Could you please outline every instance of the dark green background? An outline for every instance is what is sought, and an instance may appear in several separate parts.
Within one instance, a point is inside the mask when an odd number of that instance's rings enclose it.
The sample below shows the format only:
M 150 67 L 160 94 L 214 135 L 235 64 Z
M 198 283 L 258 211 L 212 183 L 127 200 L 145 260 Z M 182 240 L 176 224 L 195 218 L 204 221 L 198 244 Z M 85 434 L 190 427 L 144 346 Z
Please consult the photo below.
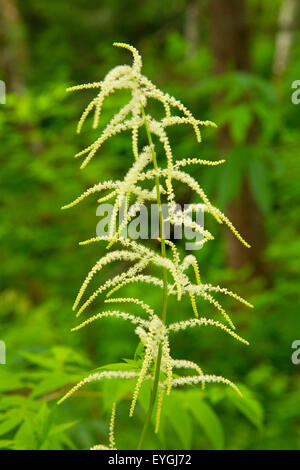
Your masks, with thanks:
M 300 338 L 299 270 L 300 266 L 299 215 L 300 194 L 299 175 L 299 123 L 300 107 L 291 103 L 292 82 L 300 78 L 300 41 L 297 14 L 293 21 L 290 56 L 280 76 L 276 76 L 273 69 L 279 10 L 283 2 L 250 0 L 245 3 L 249 35 L 251 70 L 239 70 L 233 59 L 221 75 L 216 76 L 214 49 L 211 34 L 215 20 L 209 1 L 153 0 L 147 2 L 82 0 L 23 1 L 1 0 L 6 13 L 1 20 L 0 43 L 1 47 L 0 76 L 7 85 L 7 103 L 0 108 L 1 144 L 1 290 L 0 294 L 1 328 L 0 338 L 6 342 L 8 364 L 0 366 L 0 445 L 5 448 L 87 448 L 99 442 L 107 442 L 108 411 L 104 400 L 110 392 L 94 385 L 58 408 L 55 403 L 68 384 L 92 369 L 133 355 L 137 342 L 131 326 L 117 321 L 104 320 L 76 333 L 69 332 L 76 323 L 71 306 L 83 278 L 104 251 L 100 246 L 79 247 L 78 242 L 95 235 L 97 201 L 92 197 L 72 210 L 61 212 L 60 207 L 98 181 L 122 177 L 132 159 L 130 136 L 122 133 L 106 144 L 83 172 L 73 155 L 94 140 L 100 130 L 92 131 L 88 121 L 80 137 L 75 134 L 76 121 L 94 93 L 86 91 L 67 95 L 65 88 L 73 84 L 98 81 L 113 67 L 132 60 L 128 52 L 111 47 L 114 41 L 122 41 L 135 45 L 143 55 L 145 74 L 164 91 L 174 95 L 189 107 L 198 119 L 214 119 L 220 127 L 216 130 L 203 129 L 203 143 L 198 147 L 190 129 L 178 129 L 170 135 L 176 157 L 227 158 L 227 163 L 219 168 L 193 168 L 192 173 L 216 205 L 226 211 L 230 203 L 241 204 L 244 180 L 249 181 L 252 197 L 262 217 L 265 242 L 259 252 L 260 268 L 254 269 L 250 260 L 239 269 L 229 268 L 225 231 L 207 217 L 207 226 L 217 237 L 197 253 L 203 281 L 232 288 L 255 304 L 255 309 L 250 311 L 225 301 L 242 335 L 252 343 L 248 348 L 214 330 L 195 330 L 179 334 L 171 344 L 174 357 L 196 360 L 207 373 L 220 374 L 246 386 L 249 397 L 245 404 L 235 403 L 222 386 L 210 386 L 197 398 L 208 404 L 216 414 L 201 426 L 193 421 L 190 441 L 186 443 L 172 422 L 166 422 L 166 441 L 149 436 L 146 447 L 210 449 L 218 446 L 207 429 L 215 436 L 215 415 L 223 427 L 225 449 L 300 449 L 300 367 L 291 363 L 292 342 Z M 121 448 L 135 448 L 145 413 L 139 407 L 134 418 L 128 419 L 128 402 L 125 398 L 118 407 L 116 428 L 117 444 Z M 141 296 L 155 308 L 161 309 L 161 291 L 132 287 L 125 293 Z M 101 128 L 124 100 L 119 93 L 104 105 Z M 180 307 L 171 301 L 168 318 L 189 318 L 189 303 L 183 302 Z M 230 135 L 230 145 L 226 151 L 219 142 L 225 125 Z M 200 315 L 219 317 L 206 303 L 199 303 Z M 256 126 L 255 139 L 249 143 L 247 133 L 254 122 Z M 74 421 L 74 425 L 66 432 L 59 425 Z M 188 34 L 196 23 L 196 39 Z M 189 195 L 182 190 L 181 201 L 189 200 Z M 230 0 L 232 9 L 244 3 Z M 100 298 L 90 313 L 102 307 Z M 123 267 L 114 265 L 113 272 L 118 273 Z M 196 21 L 190 11 L 199 13 Z

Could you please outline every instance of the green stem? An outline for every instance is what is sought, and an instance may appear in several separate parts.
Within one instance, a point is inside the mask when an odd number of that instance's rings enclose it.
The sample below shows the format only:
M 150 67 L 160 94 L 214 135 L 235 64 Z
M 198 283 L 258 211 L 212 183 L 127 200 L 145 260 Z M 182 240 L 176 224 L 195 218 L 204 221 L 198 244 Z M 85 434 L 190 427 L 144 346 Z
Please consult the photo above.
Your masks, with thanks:
M 159 383 L 162 354 L 162 347 L 160 343 L 155 366 L 155 371 L 153 388 L 151 394 L 149 406 L 137 448 L 137 449 L 141 451 L 144 441 L 150 422 L 157 395 Z M 161 253 L 162 257 L 166 257 L 166 248 L 164 230 L 162 209 L 160 192 L 159 175 L 157 174 L 155 178 L 157 201 L 159 212 L 160 237 L 161 243 Z M 163 295 L 161 319 L 164 324 L 166 320 L 168 291 L 168 284 L 167 269 L 163 267 Z M 151 149 L 154 169 L 158 170 L 157 161 L 151 134 L 143 106 L 141 102 L 141 109 L 144 120 L 149 145 Z

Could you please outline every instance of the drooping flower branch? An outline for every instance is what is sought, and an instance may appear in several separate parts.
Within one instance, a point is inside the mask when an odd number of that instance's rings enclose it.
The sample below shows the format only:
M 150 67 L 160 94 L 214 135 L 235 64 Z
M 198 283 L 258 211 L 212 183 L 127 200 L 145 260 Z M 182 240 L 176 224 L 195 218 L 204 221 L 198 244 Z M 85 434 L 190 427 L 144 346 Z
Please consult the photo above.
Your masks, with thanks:
M 142 58 L 134 47 L 121 43 L 114 43 L 118 47 L 126 48 L 133 54 L 133 64 L 116 67 L 107 74 L 103 81 L 72 87 L 67 91 L 90 89 L 99 90 L 96 96 L 85 109 L 78 123 L 77 132 L 81 131 L 83 125 L 90 113 L 94 112 L 93 128 L 98 128 L 103 102 L 108 96 L 118 90 L 127 89 L 132 94 L 129 103 L 122 107 L 106 126 L 98 139 L 74 157 L 85 157 L 80 168 L 84 168 L 98 152 L 105 141 L 124 131 L 131 131 L 133 163 L 122 180 L 99 182 L 62 209 L 73 207 L 94 193 L 108 192 L 99 201 L 115 200 L 109 222 L 109 234 L 84 241 L 81 245 L 104 241 L 110 250 L 117 242 L 122 247 L 106 253 L 91 269 L 78 292 L 73 308 L 78 316 L 89 308 L 101 294 L 105 294 L 105 303 L 133 303 L 140 314 L 130 314 L 116 309 L 99 312 L 72 329 L 77 330 L 102 318 L 117 318 L 129 321 L 135 325 L 135 331 L 144 348 L 142 365 L 139 370 L 125 371 L 107 371 L 91 374 L 72 388 L 59 402 L 63 401 L 88 382 L 118 378 L 136 380 L 129 415 L 133 415 L 141 386 L 146 379 L 152 380 L 152 393 L 138 448 L 142 447 L 153 410 L 156 405 L 156 432 L 158 431 L 164 395 L 170 394 L 173 388 L 181 385 L 216 382 L 227 384 L 240 393 L 236 385 L 224 377 L 204 374 L 200 366 L 191 361 L 171 358 L 169 335 L 190 327 L 214 326 L 247 345 L 249 343 L 234 332 L 235 327 L 230 317 L 214 295 L 218 293 L 227 295 L 251 307 L 247 301 L 225 288 L 202 283 L 196 256 L 188 255 L 181 259 L 175 244 L 166 238 L 164 231 L 165 218 L 162 209 L 162 198 L 166 199 L 168 210 L 168 221 L 175 226 L 179 221 L 202 236 L 201 246 L 214 236 L 197 223 L 184 211 L 179 215 L 176 209 L 176 197 L 172 182 L 177 181 L 186 185 L 200 200 L 203 210 L 212 215 L 218 223 L 225 223 L 245 246 L 250 247 L 223 213 L 212 204 L 198 182 L 188 173 L 183 170 L 185 166 L 201 164 L 213 166 L 221 164 L 225 161 L 209 161 L 191 157 L 175 161 L 167 132 L 170 126 L 188 124 L 192 126 L 197 142 L 201 142 L 200 126 L 216 126 L 213 122 L 197 120 L 181 102 L 160 90 L 142 73 Z M 150 247 L 122 235 L 143 204 L 150 201 L 157 203 L 159 210 L 159 234 L 157 238 L 161 248 L 159 253 Z M 115 297 L 110 296 L 131 283 L 145 283 L 163 290 L 161 316 L 142 300 L 137 298 Z M 189 298 L 194 317 L 170 324 L 166 322 L 168 298 L 174 294 L 179 302 L 184 297 Z M 86 300 L 82 300 L 92 279 L 104 267 L 121 260 L 131 264 L 126 270 L 104 281 Z M 222 315 L 229 327 L 217 320 L 198 316 L 197 297 L 207 300 Z M 160 102 L 166 115 L 159 121 L 146 112 L 150 99 Z M 162 269 L 162 279 L 143 272 L 153 265 Z M 190 369 L 197 375 L 174 375 L 173 369 Z M 140 134 L 143 128 L 146 132 L 148 144 L 140 149 Z M 124 200 L 126 208 L 125 218 L 118 223 Z M 161 143 L 163 151 L 158 153 L 154 138 Z M 111 449 L 115 446 L 111 431 Z M 149 191 L 144 183 L 153 184 Z M 180 114 L 171 114 L 174 110 Z
M 114 428 L 116 409 L 116 405 L 117 404 L 113 403 L 111 417 L 109 431 L 109 445 L 108 447 L 102 444 L 99 444 L 94 446 L 89 450 L 116 450 L 116 445 L 114 433 Z

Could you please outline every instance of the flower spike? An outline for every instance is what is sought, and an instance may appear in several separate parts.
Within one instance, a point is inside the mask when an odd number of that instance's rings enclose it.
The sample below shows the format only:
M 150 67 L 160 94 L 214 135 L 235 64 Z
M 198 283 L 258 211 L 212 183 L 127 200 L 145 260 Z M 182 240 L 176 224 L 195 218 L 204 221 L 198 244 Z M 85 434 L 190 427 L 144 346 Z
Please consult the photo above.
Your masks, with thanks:
M 200 128 L 205 132 L 207 127 L 217 128 L 213 121 L 198 119 L 176 98 L 162 91 L 142 73 L 142 58 L 136 47 L 117 41 L 114 46 L 125 49 L 132 54 L 131 65 L 119 65 L 110 70 L 102 80 L 69 87 L 66 91 L 95 90 L 95 94 L 82 112 L 77 128 L 78 134 L 88 119 L 92 119 L 92 128 L 97 129 L 103 118 L 102 109 L 105 102 L 114 93 L 124 89 L 131 97 L 102 128 L 94 142 L 76 153 L 75 158 L 82 157 L 80 169 L 84 169 L 91 161 L 101 155 L 101 146 L 119 134 L 128 131 L 131 138 L 130 154 L 131 165 L 120 179 L 101 181 L 85 190 L 82 194 L 61 209 L 72 208 L 93 194 L 97 194 L 98 203 L 112 200 L 112 210 L 108 218 L 108 231 L 79 243 L 83 246 L 103 241 L 107 250 L 90 269 L 78 291 L 73 307 L 77 317 L 82 313 L 94 308 L 98 309 L 71 330 L 76 331 L 101 319 L 124 320 L 131 324 L 139 342 L 134 359 L 125 363 L 123 370 L 107 370 L 92 373 L 72 387 L 58 402 L 63 402 L 90 382 L 117 379 L 134 380 L 129 413 L 132 417 L 139 400 L 141 388 L 146 381 L 150 381 L 151 393 L 151 403 L 138 449 L 142 447 L 144 432 L 151 419 L 151 412 L 155 410 L 155 432 L 158 432 L 164 404 L 174 389 L 180 386 L 216 383 L 228 385 L 241 395 L 239 388 L 224 376 L 203 373 L 202 367 L 192 360 L 172 358 L 170 335 L 194 327 L 212 327 L 248 346 L 248 341 L 237 334 L 233 322 L 217 297 L 224 294 L 248 307 L 253 307 L 250 303 L 229 289 L 203 282 L 203 274 L 198 265 L 197 257 L 191 254 L 183 255 L 175 240 L 170 240 L 166 234 L 165 223 L 169 223 L 174 229 L 178 225 L 192 230 L 202 238 L 196 245 L 202 247 L 204 243 L 214 240 L 214 236 L 199 223 L 194 221 L 189 209 L 179 210 L 176 203 L 177 186 L 185 185 L 192 194 L 192 211 L 199 208 L 210 215 L 220 224 L 224 223 L 245 246 L 250 247 L 224 213 L 214 206 L 197 180 L 188 171 L 191 164 L 213 167 L 223 164 L 225 160 L 210 160 L 189 156 L 177 160 L 169 132 L 170 127 L 182 125 L 195 134 L 197 144 L 201 142 Z M 139 242 L 130 238 L 130 225 L 144 205 L 153 202 L 157 203 L 159 218 L 156 240 L 160 247 L 159 253 L 154 245 L 148 247 L 143 239 Z M 158 288 L 163 291 L 162 305 L 157 309 L 135 295 L 126 293 L 111 297 L 117 292 L 130 289 L 133 284 L 140 286 L 142 282 L 149 290 Z M 192 318 L 174 321 L 172 304 L 167 299 L 173 295 L 179 303 L 183 298 L 188 301 Z M 116 407 L 114 402 L 109 427 L 109 445 L 100 444 L 93 446 L 90 450 L 116 450 L 114 430 Z M 223 316 L 227 324 L 205 316 L 200 316 L 200 298 L 204 299 Z M 159 104 L 161 116 L 153 118 L 149 104 L 153 101 Z M 115 272 L 105 278 L 105 270 L 114 263 Z M 129 304 L 130 313 L 120 310 L 117 304 Z M 103 310 L 102 303 L 117 305 L 111 310 Z M 87 292 L 98 279 L 98 283 L 92 293 Z M 167 214 L 162 210 L 164 201 L 167 207 Z M 148 142 L 143 148 L 141 144 L 146 138 Z M 162 278 L 156 273 L 162 271 Z M 150 270 L 154 266 L 154 276 Z

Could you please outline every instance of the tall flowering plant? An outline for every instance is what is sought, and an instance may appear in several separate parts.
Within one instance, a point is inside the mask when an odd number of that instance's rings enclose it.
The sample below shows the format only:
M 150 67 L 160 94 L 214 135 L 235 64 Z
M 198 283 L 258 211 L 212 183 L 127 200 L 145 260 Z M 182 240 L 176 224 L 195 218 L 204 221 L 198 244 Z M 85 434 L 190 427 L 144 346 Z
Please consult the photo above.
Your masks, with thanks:
M 209 161 L 196 158 L 188 158 L 174 161 L 173 154 L 167 132 L 168 127 L 183 124 L 191 125 L 197 141 L 201 142 L 200 126 L 215 126 L 214 122 L 197 120 L 181 102 L 159 89 L 142 73 L 142 58 L 134 47 L 121 43 L 114 43 L 118 47 L 128 49 L 133 55 L 133 65 L 117 66 L 107 74 L 103 81 L 70 87 L 68 91 L 91 89 L 99 90 L 94 98 L 85 109 L 79 121 L 77 131 L 79 132 L 90 113 L 94 112 L 93 127 L 97 129 L 104 99 L 117 90 L 130 89 L 131 99 L 111 120 L 98 139 L 74 157 L 82 157 L 81 170 L 87 165 L 100 149 L 104 142 L 119 133 L 130 130 L 132 143 L 132 163 L 123 180 L 100 181 L 62 209 L 71 208 L 93 193 L 107 192 L 98 202 L 113 200 L 113 207 L 109 219 L 109 234 L 95 237 L 80 243 L 84 245 L 106 241 L 108 251 L 91 269 L 78 292 L 73 308 L 79 318 L 101 294 L 105 296 L 104 303 L 122 304 L 131 303 L 136 307 L 136 314 L 127 313 L 121 307 L 102 311 L 88 318 L 72 329 L 78 330 L 104 318 L 120 319 L 131 322 L 142 347 L 142 359 L 140 367 L 129 370 L 107 370 L 90 374 L 61 398 L 60 404 L 88 382 L 121 378 L 125 380 L 136 379 L 128 416 L 133 415 L 142 384 L 150 380 L 151 392 L 149 405 L 138 445 L 139 450 L 143 447 L 146 434 L 153 412 L 155 412 L 155 432 L 158 432 L 164 397 L 172 392 L 173 388 L 191 384 L 222 383 L 228 385 L 240 394 L 238 387 L 228 379 L 221 376 L 205 374 L 199 365 L 189 360 L 174 358 L 170 350 L 169 336 L 188 328 L 213 326 L 245 344 L 249 343 L 237 334 L 233 322 L 223 307 L 215 297 L 217 293 L 228 295 L 250 307 L 247 301 L 227 289 L 202 282 L 196 256 L 189 254 L 181 258 L 175 243 L 166 237 L 164 226 L 166 221 L 162 207 L 165 200 L 168 208 L 168 220 L 174 227 L 179 221 L 202 236 L 201 245 L 214 238 L 212 234 L 183 211 L 179 215 L 176 209 L 176 196 L 174 188 L 174 181 L 188 186 L 200 200 L 203 210 L 213 216 L 219 224 L 225 223 L 245 246 L 250 247 L 224 214 L 212 204 L 199 184 L 184 168 L 190 165 L 220 165 L 223 161 Z M 157 237 L 160 247 L 160 253 L 149 246 L 122 235 L 143 204 L 151 202 L 158 204 L 159 232 Z M 111 296 L 131 283 L 145 284 L 162 290 L 161 312 L 155 311 L 140 298 Z M 125 271 L 106 280 L 90 295 L 83 300 L 91 280 L 105 266 L 122 260 L 130 264 Z M 167 320 L 169 296 L 175 296 L 179 303 L 185 296 L 190 300 L 192 318 L 173 323 Z M 196 301 L 200 297 L 211 303 L 223 318 L 224 322 L 210 318 L 199 316 Z M 164 109 L 164 116 L 159 120 L 148 114 L 147 107 L 150 100 L 155 100 L 161 103 Z M 115 448 L 113 429 L 115 410 L 114 404 L 110 433 L 110 448 Z M 161 268 L 162 278 L 149 274 L 151 265 Z M 147 145 L 142 148 L 139 143 L 142 128 L 147 137 Z M 125 202 L 126 212 L 120 222 L 118 216 Z M 178 375 L 178 371 L 191 371 L 183 375 Z M 102 449 L 107 447 L 99 445 L 92 449 Z M 159 141 L 163 151 L 157 151 Z

